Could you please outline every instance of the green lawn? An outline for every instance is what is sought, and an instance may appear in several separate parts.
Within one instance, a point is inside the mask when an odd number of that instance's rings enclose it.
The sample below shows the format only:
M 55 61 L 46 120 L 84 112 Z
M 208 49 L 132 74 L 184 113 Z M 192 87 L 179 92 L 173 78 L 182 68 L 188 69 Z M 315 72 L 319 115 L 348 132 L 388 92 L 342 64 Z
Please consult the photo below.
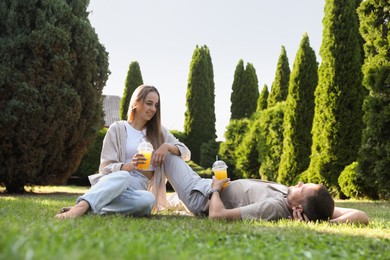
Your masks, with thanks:
M 147 218 L 135 218 L 116 215 L 102 216 L 88 215 L 78 219 L 61 221 L 52 218 L 62 206 L 73 205 L 78 195 L 87 189 L 72 187 L 43 187 L 34 189 L 36 194 L 13 196 L 0 195 L 0 259 L 155 259 L 308 259 L 390 259 L 390 202 L 354 201 L 336 201 L 337 206 L 358 208 L 368 213 L 371 223 L 366 226 L 344 224 L 340 225 L 299 223 L 286 220 L 274 223 L 257 221 L 212 221 L 205 218 L 178 215 L 171 212 L 166 212 Z

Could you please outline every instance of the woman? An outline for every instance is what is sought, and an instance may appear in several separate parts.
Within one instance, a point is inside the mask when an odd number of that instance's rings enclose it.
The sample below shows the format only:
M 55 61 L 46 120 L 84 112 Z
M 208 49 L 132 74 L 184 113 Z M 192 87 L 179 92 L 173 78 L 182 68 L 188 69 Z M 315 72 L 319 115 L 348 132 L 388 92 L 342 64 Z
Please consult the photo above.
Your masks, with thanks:
M 77 199 L 75 206 L 64 210 L 55 216 L 58 219 L 79 217 L 90 211 L 95 214 L 119 213 L 124 215 L 141 216 L 150 215 L 154 204 L 157 210 L 162 209 L 167 206 L 166 196 L 164 167 L 160 167 L 168 154 L 178 155 L 185 160 L 190 160 L 190 151 L 184 144 L 180 142 L 165 128 L 161 127 L 160 102 L 160 96 L 158 91 L 154 86 L 141 85 L 133 93 L 129 106 L 128 121 L 116 121 L 110 126 L 103 143 L 99 173 L 88 177 L 92 185 L 90 190 Z M 151 165 L 147 170 L 138 170 L 138 165 L 143 164 L 146 159 L 143 154 L 137 153 L 137 147 L 142 140 L 146 140 L 152 144 L 155 151 L 152 156 Z

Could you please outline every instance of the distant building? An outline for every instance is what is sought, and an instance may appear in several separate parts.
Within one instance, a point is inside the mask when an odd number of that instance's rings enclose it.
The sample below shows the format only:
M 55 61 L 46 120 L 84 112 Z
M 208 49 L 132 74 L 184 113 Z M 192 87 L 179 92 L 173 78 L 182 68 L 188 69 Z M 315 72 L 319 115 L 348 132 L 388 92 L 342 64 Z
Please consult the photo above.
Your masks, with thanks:
M 105 116 L 104 114 L 105 127 L 109 127 L 113 122 L 120 120 L 120 103 L 121 97 L 112 95 L 103 95 L 104 99 L 104 106 L 103 108 Z

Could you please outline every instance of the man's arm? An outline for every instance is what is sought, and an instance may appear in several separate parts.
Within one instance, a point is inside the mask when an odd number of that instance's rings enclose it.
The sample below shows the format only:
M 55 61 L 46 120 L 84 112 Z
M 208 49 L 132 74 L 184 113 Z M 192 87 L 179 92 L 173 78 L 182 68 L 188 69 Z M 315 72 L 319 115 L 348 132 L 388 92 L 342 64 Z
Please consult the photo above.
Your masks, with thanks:
M 330 221 L 332 223 L 353 223 L 368 224 L 369 220 L 367 214 L 364 212 L 356 209 L 348 208 L 335 207 L 332 217 Z
M 212 219 L 229 219 L 227 220 L 241 219 L 241 213 L 239 208 L 230 209 L 226 209 L 222 201 L 220 196 L 220 192 L 212 192 L 209 207 L 209 218 Z M 221 190 L 224 183 L 229 181 L 229 179 L 217 180 L 213 175 L 213 178 L 212 189 L 216 189 L 220 191 Z

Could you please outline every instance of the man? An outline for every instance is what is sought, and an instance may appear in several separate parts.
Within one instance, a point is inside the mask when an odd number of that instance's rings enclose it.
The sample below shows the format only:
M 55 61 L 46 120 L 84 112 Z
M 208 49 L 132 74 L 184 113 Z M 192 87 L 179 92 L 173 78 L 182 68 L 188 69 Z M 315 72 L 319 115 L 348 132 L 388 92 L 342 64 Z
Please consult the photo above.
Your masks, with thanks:
M 252 219 L 275 220 L 287 218 L 304 221 L 329 220 L 336 223 L 345 222 L 364 223 L 368 223 L 368 217 L 364 212 L 353 209 L 334 207 L 334 202 L 328 191 L 323 185 L 313 184 L 306 184 L 300 183 L 296 186 L 288 187 L 280 184 L 258 180 L 243 179 L 230 182 L 226 188 L 222 189 L 223 184 L 229 180 L 206 179 L 202 178 L 196 173 L 178 156 L 170 155 L 165 158 L 164 164 L 166 176 L 180 199 L 193 214 L 198 215 L 207 215 L 212 219 Z

